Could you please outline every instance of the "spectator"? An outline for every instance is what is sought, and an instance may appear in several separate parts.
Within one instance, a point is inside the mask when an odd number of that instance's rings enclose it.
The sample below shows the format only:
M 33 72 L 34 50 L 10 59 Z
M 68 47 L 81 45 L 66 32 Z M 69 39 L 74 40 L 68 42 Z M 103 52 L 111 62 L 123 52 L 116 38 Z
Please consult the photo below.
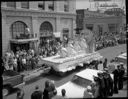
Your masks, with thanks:
M 90 85 L 92 90 L 91 91 L 93 95 L 94 96 L 96 83 L 94 82 L 93 81 Z
M 99 78 L 100 88 L 101 93 L 100 91 L 101 97 L 103 97 L 104 99 L 105 95 L 105 90 L 106 92 L 105 88 L 106 86 L 105 85 L 105 81 L 103 75 L 104 74 L 99 72 L 99 73 L 97 74 Z
M 118 93 L 118 89 L 117 85 L 119 81 L 119 71 L 120 70 L 116 69 L 112 72 L 114 75 L 114 93 L 118 94 L 116 93 Z M 118 68 L 120 67 L 118 66 L 117 66 Z
M 111 76 L 108 71 L 108 68 L 105 68 L 105 74 L 108 76 L 106 76 L 108 80 L 109 89 L 108 94 L 110 96 L 114 95 L 113 94 L 113 80 Z
M 123 78 L 125 71 L 124 66 L 123 68 L 123 64 L 120 64 L 119 77 L 119 81 L 118 86 L 119 90 L 123 89 Z
M 55 90 L 54 92 L 54 96 L 50 99 L 65 99 L 61 96 L 57 95 L 57 90 Z
M 50 82 L 47 80 L 45 83 L 45 88 L 43 92 L 43 99 L 51 99 L 49 98 L 50 86 Z
M 93 94 L 91 92 L 91 86 L 87 86 L 87 89 L 85 89 L 83 98 L 93 98 Z
M 67 98 L 66 95 L 66 90 L 64 89 L 61 90 L 62 96 L 62 97 Z
M 109 78 L 107 72 L 104 72 L 104 76 L 105 86 L 105 97 L 108 97 L 109 95 L 110 86 L 109 83 Z
M 101 97 L 100 92 L 100 87 L 99 78 L 94 76 L 95 87 L 94 88 L 95 92 L 94 90 L 94 98 L 100 98 Z
M 24 91 L 23 90 L 19 90 L 17 93 L 17 98 L 15 99 L 23 99 L 24 97 Z
M 107 66 L 107 59 L 106 57 L 103 63 L 103 68 L 105 69 Z
M 43 94 L 42 91 L 40 91 L 38 86 L 36 86 L 35 89 L 36 90 L 32 93 L 31 98 L 32 99 L 42 99 Z
M 18 71 L 17 68 L 17 58 L 15 56 L 13 60 L 14 70 L 17 71 Z
M 26 59 L 24 55 L 23 54 L 22 61 L 22 66 L 23 70 L 26 70 Z
M 54 81 L 50 81 L 49 92 L 49 97 L 51 98 L 55 95 L 53 94 L 56 89 L 55 86 Z

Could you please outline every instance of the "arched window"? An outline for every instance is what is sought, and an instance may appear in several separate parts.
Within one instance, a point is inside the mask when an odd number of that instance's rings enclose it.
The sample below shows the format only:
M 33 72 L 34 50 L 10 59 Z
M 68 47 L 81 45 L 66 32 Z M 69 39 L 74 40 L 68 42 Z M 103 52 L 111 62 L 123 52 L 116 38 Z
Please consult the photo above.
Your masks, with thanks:
M 53 34 L 53 29 L 52 24 L 46 21 L 47 22 L 42 23 L 40 27 L 40 35 L 43 36 L 52 36 Z
M 25 23 L 20 21 L 18 21 L 14 22 L 11 26 L 10 31 L 12 35 L 13 40 L 14 39 L 18 38 L 22 35 L 27 33 L 26 28 L 27 30 L 27 25 Z

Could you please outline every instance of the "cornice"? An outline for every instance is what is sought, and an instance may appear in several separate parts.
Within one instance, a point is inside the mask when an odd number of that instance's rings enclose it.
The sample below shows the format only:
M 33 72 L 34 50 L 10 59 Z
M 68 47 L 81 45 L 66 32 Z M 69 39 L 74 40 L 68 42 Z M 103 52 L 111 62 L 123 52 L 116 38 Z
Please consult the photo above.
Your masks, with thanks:
M 75 18 L 76 16 L 76 14 L 67 12 L 55 12 L 43 11 L 39 10 L 25 9 L 16 9 L 2 8 L 1 10 L 3 14 L 5 14 L 9 16 L 15 16 L 13 15 L 18 16 L 33 16 L 33 15 L 37 17 L 60 17 L 71 18 Z
M 118 19 L 121 18 L 125 18 L 125 16 L 121 17 L 123 16 L 107 16 L 103 17 L 87 17 L 83 19 L 95 19 L 93 18 L 98 19 L 114 19 L 112 18 L 116 19 L 114 18 Z

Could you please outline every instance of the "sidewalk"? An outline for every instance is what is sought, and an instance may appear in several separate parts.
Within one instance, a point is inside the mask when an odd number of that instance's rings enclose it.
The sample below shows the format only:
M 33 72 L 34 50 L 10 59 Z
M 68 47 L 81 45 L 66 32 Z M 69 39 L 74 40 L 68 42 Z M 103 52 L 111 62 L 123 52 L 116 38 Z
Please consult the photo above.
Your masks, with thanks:
M 21 73 L 21 74 L 25 76 L 24 79 L 25 82 L 30 80 L 34 78 L 39 76 L 40 75 L 44 72 L 44 70 L 40 68 L 38 68 L 34 70 L 25 71 Z
M 113 98 L 118 97 L 128 97 L 127 94 L 127 81 L 124 81 L 124 84 L 123 89 L 118 91 L 118 94 L 113 94 L 112 98 L 115 97 Z

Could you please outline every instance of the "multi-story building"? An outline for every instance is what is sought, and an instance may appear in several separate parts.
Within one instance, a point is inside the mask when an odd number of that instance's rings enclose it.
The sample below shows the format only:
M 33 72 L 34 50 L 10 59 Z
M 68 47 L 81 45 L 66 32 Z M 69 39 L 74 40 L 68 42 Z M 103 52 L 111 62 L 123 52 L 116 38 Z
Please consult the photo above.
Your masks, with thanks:
M 15 51 L 18 45 L 20 48 L 24 48 L 27 49 L 32 47 L 33 48 L 37 49 L 39 45 L 40 44 L 44 43 L 44 42 L 53 37 L 55 37 L 54 34 L 54 33 L 58 32 L 62 33 L 60 35 L 60 39 L 63 40 L 63 37 L 66 36 L 69 38 L 71 38 L 73 37 L 75 32 L 74 30 L 76 27 L 76 15 L 75 0 L 66 0 L 62 1 L 33 1 L 27 2 L 29 1 L 23 2 L 1 2 L 2 22 L 2 52 L 5 53 L 5 51 L 10 50 L 11 50 Z
M 87 28 L 98 34 L 100 33 L 111 32 L 120 32 L 121 28 L 124 27 L 125 27 L 126 23 L 126 16 L 124 15 L 117 16 L 113 15 L 109 15 L 102 13 L 100 13 L 95 11 L 91 11 L 84 9 L 80 9 L 82 10 L 78 10 L 76 11 L 77 15 L 76 22 L 77 28 L 81 28 L 83 29 Z

